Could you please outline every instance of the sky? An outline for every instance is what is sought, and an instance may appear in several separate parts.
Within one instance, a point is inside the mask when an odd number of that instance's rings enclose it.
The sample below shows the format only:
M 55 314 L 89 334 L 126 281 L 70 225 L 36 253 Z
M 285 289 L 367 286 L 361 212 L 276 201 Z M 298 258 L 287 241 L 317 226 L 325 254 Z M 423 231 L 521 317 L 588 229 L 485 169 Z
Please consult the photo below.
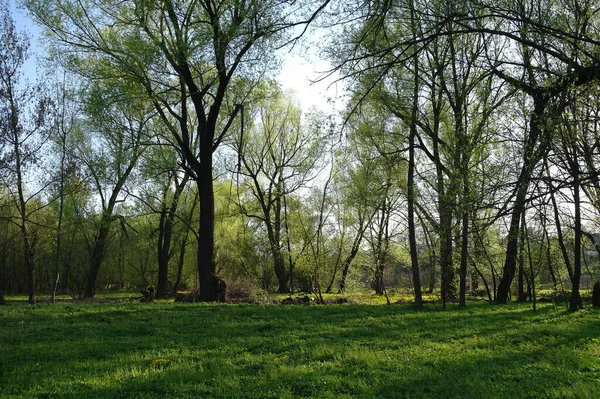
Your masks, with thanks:
M 341 100 L 344 92 L 343 83 L 336 82 L 333 76 L 318 82 L 314 82 L 329 69 L 329 65 L 326 61 L 320 60 L 314 55 L 307 59 L 306 50 L 300 57 L 301 46 L 289 52 L 282 52 L 282 66 L 276 78 L 284 90 L 293 90 L 303 110 L 308 112 L 312 107 L 328 113 L 340 109 Z M 35 53 L 27 63 L 24 69 L 29 80 L 34 80 L 36 65 L 36 54 L 41 57 L 39 31 L 31 19 L 27 17 L 25 11 L 17 9 L 13 0 L 11 4 L 12 13 L 18 30 L 25 30 L 31 38 L 31 49 Z

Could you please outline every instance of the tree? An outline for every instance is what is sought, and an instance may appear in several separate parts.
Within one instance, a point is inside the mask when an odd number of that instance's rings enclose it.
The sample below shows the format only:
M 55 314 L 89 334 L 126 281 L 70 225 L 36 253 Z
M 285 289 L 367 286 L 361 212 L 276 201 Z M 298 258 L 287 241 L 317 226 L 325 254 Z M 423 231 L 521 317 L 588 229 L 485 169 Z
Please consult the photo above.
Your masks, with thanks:
M 354 139 L 354 135 L 350 135 L 349 141 L 343 148 L 337 161 L 339 172 L 335 174 L 336 180 L 334 190 L 340 200 L 336 202 L 341 209 L 336 218 L 337 224 L 341 229 L 338 257 L 337 261 L 341 270 L 339 281 L 339 293 L 344 292 L 347 286 L 347 280 L 350 270 L 350 266 L 358 254 L 366 231 L 372 222 L 375 212 L 369 205 L 371 193 L 370 189 L 371 171 L 369 167 L 363 163 Z M 352 232 L 350 249 L 346 253 L 342 251 L 345 239 L 348 234 L 346 230 Z M 329 286 L 333 284 L 335 273 L 333 273 Z
M 256 124 L 240 134 L 236 147 L 241 168 L 237 171 L 243 178 L 242 183 L 259 207 L 254 212 L 249 204 L 240 204 L 243 213 L 247 216 L 260 220 L 266 230 L 274 265 L 274 270 L 279 283 L 278 293 L 289 293 L 289 274 L 285 266 L 284 247 L 283 239 L 285 224 L 284 204 L 285 198 L 303 188 L 316 177 L 317 171 L 316 166 L 322 151 L 319 126 L 307 126 L 303 123 L 300 108 L 293 103 L 291 98 L 280 91 L 279 87 L 267 87 L 265 97 L 259 101 Z
M 42 85 L 34 85 L 21 81 L 23 65 L 29 56 L 29 40 L 25 34 L 17 32 L 8 4 L 3 1 L 0 6 L 0 155 L 2 184 L 9 201 L 14 204 L 17 214 L 9 219 L 20 229 L 25 269 L 27 270 L 29 303 L 36 304 L 36 266 L 35 251 L 36 237 L 31 225 L 33 216 L 45 204 L 35 201 L 48 182 L 42 180 L 41 186 L 27 186 L 31 173 L 35 173 L 34 167 L 40 172 L 38 164 L 40 152 L 47 140 L 51 125 L 52 103 L 45 94 Z
M 360 215 L 359 221 L 365 224 L 363 232 L 370 246 L 374 267 L 374 289 L 380 295 L 384 295 L 384 269 L 391 263 L 390 245 L 403 224 L 399 205 L 406 196 L 406 162 L 404 151 L 405 126 L 399 123 L 380 101 L 371 99 L 363 102 L 360 110 L 353 113 L 349 120 L 349 151 L 352 155 L 352 175 L 355 179 L 355 186 L 351 192 L 358 201 L 358 206 L 365 208 L 364 214 Z
M 169 272 L 169 264 L 175 253 L 176 228 L 179 218 L 179 201 L 189 181 L 190 176 L 179 165 L 178 155 L 172 146 L 167 145 L 168 141 L 164 139 L 164 134 L 159 127 L 153 138 L 153 142 L 143 158 L 141 167 L 142 173 L 146 178 L 147 183 L 143 189 L 143 195 L 139 198 L 150 211 L 159 215 L 158 224 L 156 231 L 157 238 L 156 247 L 158 266 L 158 273 L 156 285 L 156 298 L 164 298 L 171 294 L 168 290 Z
M 104 259 L 112 224 L 117 218 L 115 214 L 118 203 L 124 201 L 123 194 L 126 190 L 126 186 L 145 148 L 144 141 L 151 135 L 152 115 L 149 111 L 149 104 L 130 97 L 116 81 L 110 86 L 100 81 L 92 84 L 84 95 L 86 119 L 81 121 L 78 140 L 75 144 L 78 161 L 85 165 L 96 194 L 99 198 L 100 210 L 94 216 L 95 231 L 91 240 L 91 253 L 84 297 L 91 298 L 95 297 L 98 274 Z

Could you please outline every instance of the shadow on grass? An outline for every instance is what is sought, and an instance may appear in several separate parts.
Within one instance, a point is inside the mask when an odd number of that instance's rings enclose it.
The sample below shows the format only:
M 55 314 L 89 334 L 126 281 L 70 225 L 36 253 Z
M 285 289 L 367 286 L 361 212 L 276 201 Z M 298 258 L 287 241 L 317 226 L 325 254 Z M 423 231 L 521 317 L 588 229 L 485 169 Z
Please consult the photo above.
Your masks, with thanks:
M 462 310 L 412 312 L 408 306 L 381 306 L 355 305 L 310 307 L 182 304 L 136 304 L 47 305 L 36 308 L 18 305 L 0 310 L 0 397 L 126 398 L 181 397 L 281 398 L 296 397 L 465 398 L 583 397 L 600 389 L 600 341 L 596 339 L 598 312 L 587 310 L 573 314 L 547 306 L 534 313 L 521 304 L 494 308 L 481 304 Z

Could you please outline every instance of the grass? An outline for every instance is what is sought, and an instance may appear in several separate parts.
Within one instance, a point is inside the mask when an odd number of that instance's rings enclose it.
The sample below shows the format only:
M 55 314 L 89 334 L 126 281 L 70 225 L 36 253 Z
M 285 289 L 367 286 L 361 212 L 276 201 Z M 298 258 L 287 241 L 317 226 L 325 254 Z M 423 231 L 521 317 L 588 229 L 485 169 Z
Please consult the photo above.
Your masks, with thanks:
M 572 314 L 551 304 L 539 304 L 538 312 L 532 312 L 529 304 L 495 307 L 482 303 L 470 304 L 467 310 L 459 310 L 453 305 L 443 313 L 438 305 L 429 304 L 423 312 L 415 312 L 407 305 L 354 305 L 306 306 L 148 303 L 66 303 L 29 305 L 12 302 L 0 309 L 0 398 L 364 398 L 594 398 L 600 389 L 600 359 L 599 310 L 590 308 Z

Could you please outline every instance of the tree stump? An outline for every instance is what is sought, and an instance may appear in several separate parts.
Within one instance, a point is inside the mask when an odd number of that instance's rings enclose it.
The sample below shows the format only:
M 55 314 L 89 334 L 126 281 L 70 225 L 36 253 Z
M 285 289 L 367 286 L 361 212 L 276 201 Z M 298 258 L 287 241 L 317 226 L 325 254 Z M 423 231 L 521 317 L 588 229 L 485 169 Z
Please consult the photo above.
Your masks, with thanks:
M 155 294 L 155 291 L 153 287 L 150 287 L 141 291 L 143 297 L 141 301 L 144 302 L 153 302 Z
M 594 286 L 593 288 L 592 297 L 592 302 L 593 306 L 598 307 L 600 307 L 600 281 L 597 281 Z
M 220 302 L 226 302 L 227 286 L 225 280 L 217 276 L 216 278 L 217 280 L 217 301 Z

